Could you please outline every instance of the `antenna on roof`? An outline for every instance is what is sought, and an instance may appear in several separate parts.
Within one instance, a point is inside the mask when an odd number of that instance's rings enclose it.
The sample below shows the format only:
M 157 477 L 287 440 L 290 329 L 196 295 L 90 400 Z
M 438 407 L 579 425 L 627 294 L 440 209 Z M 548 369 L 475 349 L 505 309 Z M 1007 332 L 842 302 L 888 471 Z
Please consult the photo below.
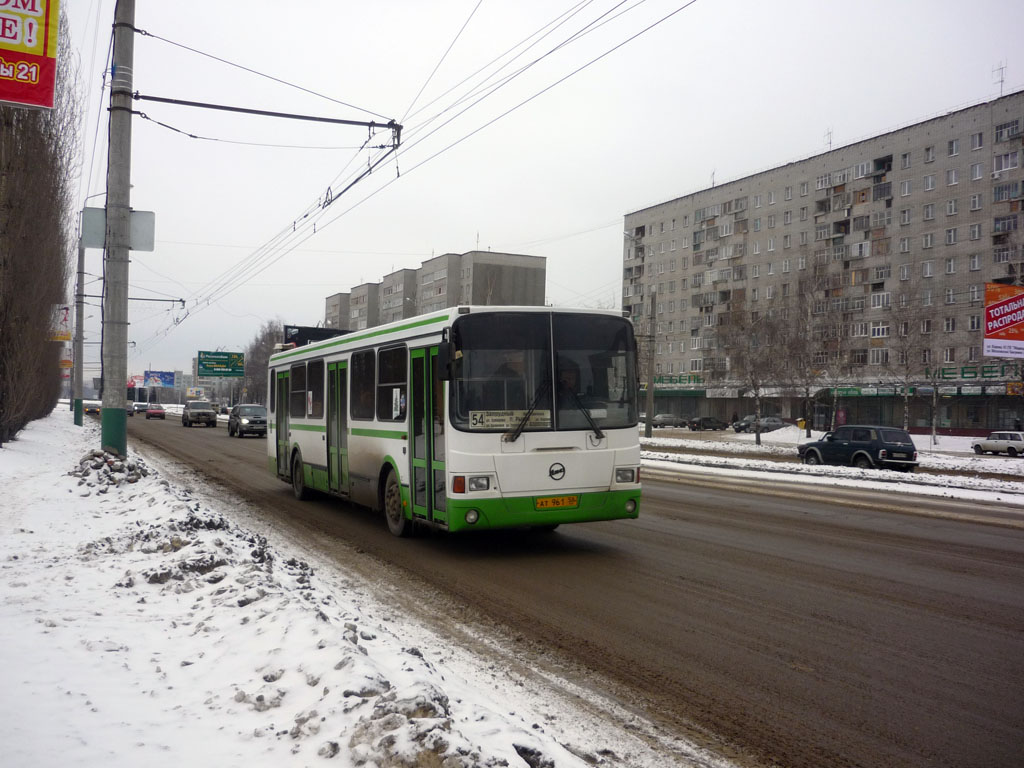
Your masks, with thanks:
M 832 148 L 832 139 L 833 133 L 830 127 L 825 130 L 825 139 L 829 152 Z
M 1005 78 L 1005 73 L 1006 65 L 1003 61 L 997 66 L 992 69 L 993 76 L 998 72 L 998 78 L 996 81 L 1000 86 L 1000 97 L 1002 97 Z

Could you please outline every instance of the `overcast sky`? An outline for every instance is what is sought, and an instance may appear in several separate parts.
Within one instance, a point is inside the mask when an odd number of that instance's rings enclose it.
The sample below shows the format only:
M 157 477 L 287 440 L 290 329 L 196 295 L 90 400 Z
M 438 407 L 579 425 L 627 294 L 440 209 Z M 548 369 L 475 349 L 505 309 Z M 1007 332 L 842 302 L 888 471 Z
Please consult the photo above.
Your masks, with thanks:
M 1017 0 L 871 0 L 844 4 L 827 0 L 632 0 L 516 0 L 347 1 L 137 0 L 135 40 L 134 89 L 145 95 L 362 121 L 402 123 L 402 150 L 326 208 L 319 207 L 328 188 L 335 193 L 381 151 L 359 149 L 369 137 L 366 128 L 281 120 L 137 100 L 132 139 L 132 207 L 156 212 L 156 250 L 132 255 L 130 296 L 186 299 L 186 310 L 160 303 L 130 302 L 129 371 L 189 369 L 197 350 L 243 350 L 266 319 L 312 326 L 323 320 L 325 297 L 447 252 L 487 249 L 547 257 L 547 302 L 562 306 L 620 307 L 623 214 L 720 183 L 821 152 L 851 142 L 1000 95 L 997 67 L 1004 65 L 1005 94 L 1024 87 L 1024 63 L 1019 53 L 1024 4 Z M 64 0 L 82 73 L 85 104 L 80 200 L 105 189 L 108 91 L 100 88 L 109 47 L 115 0 Z M 99 341 L 99 307 L 87 307 L 86 341 Z M 101 274 L 101 251 L 88 251 L 87 272 Z M 382 129 L 369 144 L 389 144 L 390 132 Z M 98 360 L 98 345 L 92 345 L 86 359 Z

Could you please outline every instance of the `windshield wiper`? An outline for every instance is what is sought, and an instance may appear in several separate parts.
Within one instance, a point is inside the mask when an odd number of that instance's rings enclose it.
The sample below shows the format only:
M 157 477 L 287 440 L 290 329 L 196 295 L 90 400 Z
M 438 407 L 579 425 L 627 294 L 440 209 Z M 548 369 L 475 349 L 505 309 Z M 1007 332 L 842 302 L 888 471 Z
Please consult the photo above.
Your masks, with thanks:
M 503 441 L 508 442 L 515 442 L 522 433 L 545 392 L 550 386 L 552 378 L 548 377 L 539 384 L 532 401 L 529 406 L 528 410 L 512 432 L 503 435 Z
M 603 439 L 605 435 L 593 419 L 588 409 L 583 404 L 576 392 L 569 389 L 564 390 L 569 396 L 571 400 L 577 409 L 582 412 L 598 440 Z

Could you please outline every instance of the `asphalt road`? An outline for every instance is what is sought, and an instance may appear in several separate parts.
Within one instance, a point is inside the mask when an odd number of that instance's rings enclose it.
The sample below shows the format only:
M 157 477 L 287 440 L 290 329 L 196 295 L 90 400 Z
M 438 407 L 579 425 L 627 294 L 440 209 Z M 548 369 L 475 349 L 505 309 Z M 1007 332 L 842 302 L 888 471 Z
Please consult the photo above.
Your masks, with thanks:
M 746 766 L 1021 766 L 1024 746 L 1024 526 L 999 507 L 873 493 L 695 477 L 672 483 L 646 478 L 640 519 L 562 527 L 554 534 L 429 535 L 407 541 L 391 538 L 381 517 L 328 498 L 296 503 L 287 486 L 265 472 L 265 440 L 227 438 L 226 427 L 184 429 L 170 414 L 167 422 L 129 419 L 129 438 L 151 445 L 248 502 L 272 527 L 346 567 L 387 579 L 393 599 L 443 628 L 471 622 L 506 639 L 523 665 L 547 669 L 615 695 L 668 733 L 685 737 Z

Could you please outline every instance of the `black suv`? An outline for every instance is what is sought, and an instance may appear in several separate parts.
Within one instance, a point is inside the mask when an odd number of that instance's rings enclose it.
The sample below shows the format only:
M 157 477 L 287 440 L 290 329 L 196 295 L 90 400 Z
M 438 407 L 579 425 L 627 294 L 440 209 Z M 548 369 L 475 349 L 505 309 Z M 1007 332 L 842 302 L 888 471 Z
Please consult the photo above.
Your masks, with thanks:
M 810 465 L 827 464 L 852 466 L 864 469 L 875 467 L 882 467 L 912 472 L 917 465 L 918 454 L 910 435 L 904 429 L 879 426 L 845 425 L 825 434 L 821 440 L 799 445 L 797 451 L 804 464 Z
M 208 401 L 190 401 L 186 403 L 182 412 L 182 425 L 186 427 L 190 427 L 195 424 L 200 424 L 207 426 L 216 427 L 217 423 L 217 415 Z
M 254 404 L 240 404 L 233 407 L 230 412 L 228 422 L 228 436 L 244 437 L 247 432 L 265 437 L 267 433 L 267 410 L 265 406 Z

